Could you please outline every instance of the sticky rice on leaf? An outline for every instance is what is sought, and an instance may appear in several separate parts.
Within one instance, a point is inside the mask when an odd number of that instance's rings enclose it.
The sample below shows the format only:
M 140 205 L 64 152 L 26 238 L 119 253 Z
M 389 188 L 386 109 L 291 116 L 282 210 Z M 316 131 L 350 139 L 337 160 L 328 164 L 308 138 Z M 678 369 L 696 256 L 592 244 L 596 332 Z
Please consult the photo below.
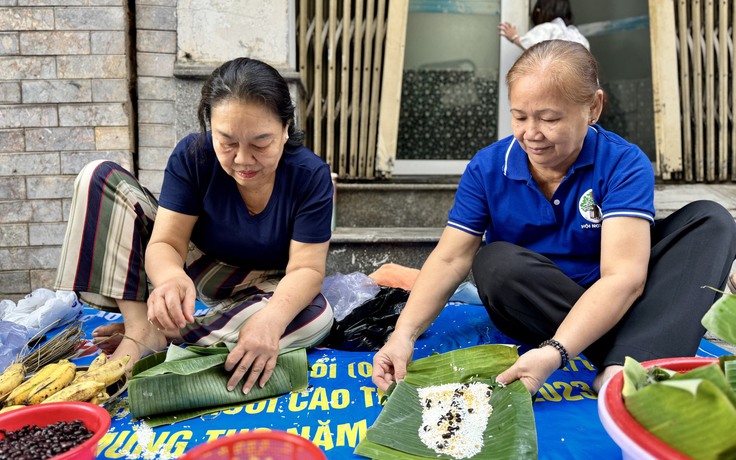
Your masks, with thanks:
M 503 345 L 481 345 L 419 359 L 409 364 L 406 378 L 388 390 L 388 401 L 373 426 L 368 429 L 366 436 L 356 448 L 354 453 L 376 459 L 392 459 L 454 458 L 429 448 L 419 438 L 418 431 L 423 424 L 422 409 L 418 392 L 419 388 L 452 383 L 464 383 L 481 382 L 493 385 L 497 375 L 512 365 L 518 358 L 517 348 Z M 521 382 L 517 381 L 502 388 L 496 386 L 490 399 L 493 410 L 483 435 L 483 446 L 475 458 L 500 459 L 537 458 L 537 438 L 530 394 Z

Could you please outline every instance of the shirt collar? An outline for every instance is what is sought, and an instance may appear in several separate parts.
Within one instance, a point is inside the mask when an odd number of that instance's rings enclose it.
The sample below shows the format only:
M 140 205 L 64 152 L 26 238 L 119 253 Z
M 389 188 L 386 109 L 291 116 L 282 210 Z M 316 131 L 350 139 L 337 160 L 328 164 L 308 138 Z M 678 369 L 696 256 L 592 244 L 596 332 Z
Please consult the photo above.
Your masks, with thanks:
M 531 174 L 528 165 L 528 158 L 526 153 L 521 147 L 514 137 L 510 135 L 510 141 L 505 153 L 504 175 L 510 179 L 519 180 L 530 180 Z M 596 138 L 598 131 L 597 126 L 589 126 L 580 154 L 568 172 L 568 176 L 573 173 L 576 169 L 594 164 Z

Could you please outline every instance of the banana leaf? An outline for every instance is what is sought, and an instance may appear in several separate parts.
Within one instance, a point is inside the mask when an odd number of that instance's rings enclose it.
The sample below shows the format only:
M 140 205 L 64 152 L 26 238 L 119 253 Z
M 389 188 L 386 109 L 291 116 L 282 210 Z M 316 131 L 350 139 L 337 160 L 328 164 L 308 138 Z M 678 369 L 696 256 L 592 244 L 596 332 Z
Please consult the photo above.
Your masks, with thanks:
M 733 428 L 736 424 L 736 409 L 717 385 L 706 379 L 673 379 L 645 387 L 625 399 L 626 408 L 637 421 L 651 433 L 679 451 L 695 459 L 707 459 L 734 458 L 725 456 L 727 452 L 736 453 L 736 439 L 733 435 Z
M 721 339 L 731 344 L 736 345 L 736 295 L 729 294 L 725 294 L 716 301 L 702 318 L 701 323 L 706 329 Z
M 172 423 L 245 402 L 271 397 L 305 389 L 308 384 L 308 363 L 305 348 L 282 350 L 273 373 L 263 389 L 256 385 L 246 394 L 242 393 L 243 380 L 231 391 L 227 390 L 226 386 L 231 374 L 225 370 L 223 365 L 229 349 L 222 347 L 210 347 L 221 350 L 216 352 L 210 349 L 203 353 L 196 347 L 190 347 L 186 350 L 177 350 L 157 353 L 139 361 L 134 367 L 128 390 L 129 403 L 131 416 L 135 419 L 157 415 L 158 424 Z M 170 349 L 179 347 L 172 345 Z
M 513 364 L 518 357 L 517 348 L 503 345 L 482 345 L 431 356 L 415 361 L 408 366 L 406 378 L 394 386 L 381 413 L 364 438 L 356 448 L 354 453 L 376 459 L 400 459 L 453 458 L 448 455 L 440 454 L 424 445 L 417 434 L 422 424 L 422 410 L 418 393 L 419 388 L 450 383 L 469 383 L 477 381 L 492 384 L 498 374 Z M 537 458 L 537 439 L 530 394 L 521 382 L 517 381 L 505 387 L 496 386 L 491 397 L 492 411 L 484 435 L 484 446 L 475 457 L 486 459 L 518 459 Z
M 653 379 L 654 375 L 662 376 L 667 374 L 658 371 L 657 367 L 646 369 L 633 359 L 627 357 L 624 367 L 624 400 L 627 411 L 649 432 L 677 450 L 695 459 L 718 459 L 733 458 L 736 453 L 736 438 L 731 434 L 736 423 L 736 396 L 718 362 L 695 368 L 683 374 L 674 372 L 670 379 L 662 380 Z M 727 368 L 736 362 L 731 360 L 725 363 Z

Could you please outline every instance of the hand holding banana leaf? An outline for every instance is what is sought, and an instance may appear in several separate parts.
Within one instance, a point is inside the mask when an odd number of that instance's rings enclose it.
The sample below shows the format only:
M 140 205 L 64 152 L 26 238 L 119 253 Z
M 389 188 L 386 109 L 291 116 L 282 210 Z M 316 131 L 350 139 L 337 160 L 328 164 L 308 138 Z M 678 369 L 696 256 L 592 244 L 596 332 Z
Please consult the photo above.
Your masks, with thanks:
M 243 394 L 247 394 L 257 381 L 259 387 L 263 388 L 271 376 L 276 365 L 276 361 L 279 354 L 279 341 L 281 333 L 270 316 L 272 312 L 267 307 L 256 313 L 245 323 L 239 332 L 238 342 L 229 354 L 225 362 L 225 370 L 233 372 L 227 384 L 228 391 L 232 391 L 241 380 L 245 379 L 242 388 Z
M 558 368 L 560 361 L 560 355 L 554 347 L 544 347 L 532 349 L 521 355 L 517 361 L 510 367 L 497 376 L 498 383 L 508 384 L 517 380 L 521 381 L 531 394 L 535 394 L 543 385 L 549 376 Z
M 413 357 L 414 345 L 413 341 L 409 340 L 398 334 L 394 333 L 384 346 L 374 355 L 373 364 L 373 374 L 372 379 L 375 385 L 382 390 L 386 392 L 390 385 L 404 379 L 407 372 L 407 366 Z

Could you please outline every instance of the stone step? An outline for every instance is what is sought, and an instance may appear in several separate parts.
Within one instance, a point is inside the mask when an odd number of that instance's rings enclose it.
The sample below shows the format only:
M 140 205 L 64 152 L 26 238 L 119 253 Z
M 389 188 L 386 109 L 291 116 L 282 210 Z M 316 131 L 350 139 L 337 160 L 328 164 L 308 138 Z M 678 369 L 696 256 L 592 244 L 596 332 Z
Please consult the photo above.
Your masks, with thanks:
M 333 232 L 327 262 L 327 274 L 360 272 L 369 274 L 385 263 L 393 263 L 413 268 L 420 268 L 439 240 L 444 227 L 365 227 L 361 228 L 347 227 L 339 227 Z
M 458 178 L 447 178 L 447 180 L 433 183 L 338 184 L 336 214 L 337 229 L 333 232 L 328 259 L 328 273 L 349 273 L 355 271 L 370 273 L 385 263 L 394 263 L 418 269 L 437 243 L 446 223 L 447 213 L 452 206 L 457 184 L 447 183 Z M 689 202 L 702 199 L 712 200 L 721 203 L 736 217 L 736 184 L 657 184 L 655 194 L 655 206 L 658 219 L 665 217 Z
M 353 183 L 338 183 L 335 204 L 335 219 L 337 227 L 442 227 L 446 224 L 448 212 L 452 206 L 457 186 L 457 178 L 454 183 L 402 183 L 398 182 L 369 184 Z

